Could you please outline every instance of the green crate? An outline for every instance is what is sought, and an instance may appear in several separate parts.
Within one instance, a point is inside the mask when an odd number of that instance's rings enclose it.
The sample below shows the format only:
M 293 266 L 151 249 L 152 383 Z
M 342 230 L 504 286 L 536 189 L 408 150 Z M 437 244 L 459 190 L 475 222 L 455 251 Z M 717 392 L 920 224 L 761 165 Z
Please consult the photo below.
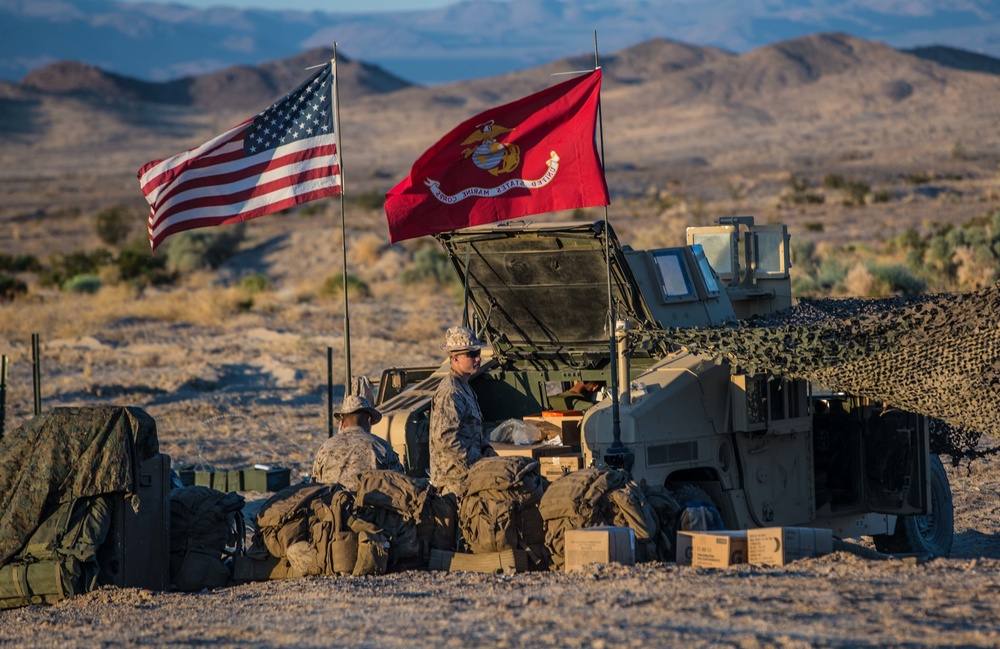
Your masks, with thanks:
M 243 469 L 238 468 L 228 470 L 228 491 L 245 491 L 243 475 Z
M 258 465 L 243 470 L 243 486 L 245 491 L 272 492 L 279 491 L 290 485 L 290 469 L 281 467 L 267 467 Z
M 194 485 L 199 486 L 212 487 L 213 473 L 212 471 L 202 470 L 196 470 L 194 473 Z
M 211 484 L 211 488 L 220 491 L 225 492 L 229 491 L 228 480 L 228 472 L 225 471 L 212 472 Z

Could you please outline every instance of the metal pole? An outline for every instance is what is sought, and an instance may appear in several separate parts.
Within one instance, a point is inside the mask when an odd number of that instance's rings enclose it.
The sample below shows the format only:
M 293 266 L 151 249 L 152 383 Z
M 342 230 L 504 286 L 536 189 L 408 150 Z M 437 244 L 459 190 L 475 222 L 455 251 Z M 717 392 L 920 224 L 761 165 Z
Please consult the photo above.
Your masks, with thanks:
M 328 438 L 332 437 L 334 433 L 333 400 L 333 348 L 328 346 L 327 351 L 327 411 L 328 433 Z
M 32 336 L 33 379 L 34 407 L 34 412 L 35 416 L 41 415 L 40 371 L 40 344 L 39 346 L 40 335 L 35 332 Z
M 331 62 L 333 75 L 333 99 L 336 143 L 340 181 L 341 222 L 343 266 L 342 273 L 343 281 L 344 311 L 345 368 L 346 373 L 345 386 L 345 396 L 352 395 L 352 381 L 350 335 L 350 325 L 348 291 L 345 202 L 345 181 L 344 176 L 343 153 L 340 131 L 339 97 L 338 76 L 336 59 L 337 43 L 334 42 L 334 55 Z
M 2 440 L 5 428 L 6 408 L 7 374 L 8 372 L 8 358 L 5 354 L 0 357 L 0 440 Z
M 611 257 L 611 245 L 610 241 L 611 231 L 608 206 L 605 204 L 605 247 L 607 271 L 608 311 L 608 323 L 610 363 L 609 364 L 611 385 L 613 440 L 604 455 L 605 464 L 613 468 L 630 471 L 634 460 L 634 455 L 624 445 L 621 440 L 620 404 L 619 385 L 620 380 L 628 382 L 630 377 L 618 377 L 618 366 L 616 332 L 617 321 L 614 304 Z M 598 130 L 602 164 L 605 159 L 603 132 L 603 109 L 599 97 L 598 104 Z M 594 39 L 595 69 L 600 69 L 596 29 Z

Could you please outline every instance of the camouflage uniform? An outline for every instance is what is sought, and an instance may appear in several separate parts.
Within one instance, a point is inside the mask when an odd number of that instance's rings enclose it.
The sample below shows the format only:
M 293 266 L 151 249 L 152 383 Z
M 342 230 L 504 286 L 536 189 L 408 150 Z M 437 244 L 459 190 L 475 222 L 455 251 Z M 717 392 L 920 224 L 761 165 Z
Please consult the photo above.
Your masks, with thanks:
M 430 424 L 430 475 L 432 483 L 440 493 L 461 495 L 464 490 L 464 482 L 470 466 L 483 457 L 496 456 L 483 431 L 483 420 L 476 396 L 468 384 L 453 372 L 440 385 L 432 401 Z
M 359 426 L 349 426 L 339 430 L 334 436 L 322 444 L 315 457 L 312 475 L 314 481 L 326 484 L 338 484 L 351 491 L 357 491 L 359 472 L 369 469 L 404 471 L 397 454 L 386 441 L 366 431 Z

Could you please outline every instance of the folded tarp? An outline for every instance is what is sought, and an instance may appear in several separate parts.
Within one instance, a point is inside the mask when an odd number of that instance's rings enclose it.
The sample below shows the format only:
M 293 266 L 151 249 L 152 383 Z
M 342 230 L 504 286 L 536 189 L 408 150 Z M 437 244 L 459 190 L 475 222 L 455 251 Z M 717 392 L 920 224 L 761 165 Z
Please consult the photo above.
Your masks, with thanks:
M 133 495 L 138 493 L 138 465 L 159 452 L 155 421 L 141 408 L 117 406 L 55 408 L 32 419 L 0 439 L 0 566 L 17 554 L 38 526 L 48 506 L 75 498 L 118 492 Z

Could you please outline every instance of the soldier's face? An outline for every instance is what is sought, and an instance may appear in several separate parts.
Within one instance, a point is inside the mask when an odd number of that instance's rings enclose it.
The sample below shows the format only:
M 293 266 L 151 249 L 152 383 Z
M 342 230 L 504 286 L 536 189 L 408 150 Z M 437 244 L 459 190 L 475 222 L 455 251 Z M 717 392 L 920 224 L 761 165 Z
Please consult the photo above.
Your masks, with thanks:
M 454 353 L 451 357 L 451 368 L 458 374 L 466 378 L 478 371 L 481 365 L 481 354 L 479 350 L 474 350 L 470 351 Z

